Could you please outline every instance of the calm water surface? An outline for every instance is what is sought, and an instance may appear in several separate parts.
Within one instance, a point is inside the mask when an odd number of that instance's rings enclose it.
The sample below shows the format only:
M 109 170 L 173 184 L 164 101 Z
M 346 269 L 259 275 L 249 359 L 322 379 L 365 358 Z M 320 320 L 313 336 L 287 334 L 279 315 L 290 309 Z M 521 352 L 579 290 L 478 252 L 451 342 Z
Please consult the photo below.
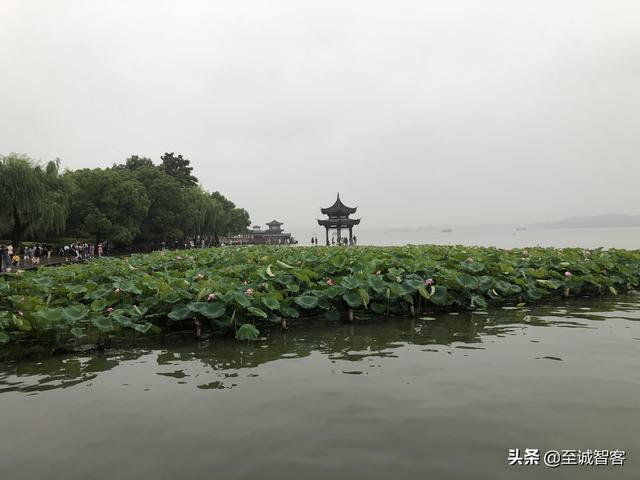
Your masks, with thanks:
M 500 309 L 485 315 L 437 315 L 435 319 L 357 320 L 355 324 L 320 321 L 298 323 L 285 334 L 275 330 L 256 344 L 247 346 L 223 339 L 198 344 L 190 340 L 132 349 L 0 364 L 0 463 L 4 479 L 175 479 L 208 478 L 401 479 L 640 478 L 640 298 L 632 295 L 614 299 L 579 299 L 530 309 Z M 626 450 L 625 467 L 583 467 L 507 466 L 508 448 Z
M 451 232 L 443 232 L 439 229 L 428 229 L 412 228 L 391 230 L 368 228 L 364 225 L 355 230 L 359 245 L 393 246 L 411 244 L 425 244 L 483 246 L 495 246 L 501 248 L 528 247 L 534 246 L 553 247 L 613 248 L 640 249 L 640 227 L 614 228 L 595 228 L 547 229 L 531 227 L 525 230 L 516 230 L 515 226 L 505 227 L 501 226 L 489 227 L 453 227 Z M 311 235 L 317 235 L 321 243 L 326 232 L 315 229 L 295 229 L 293 233 L 302 245 L 309 245 Z

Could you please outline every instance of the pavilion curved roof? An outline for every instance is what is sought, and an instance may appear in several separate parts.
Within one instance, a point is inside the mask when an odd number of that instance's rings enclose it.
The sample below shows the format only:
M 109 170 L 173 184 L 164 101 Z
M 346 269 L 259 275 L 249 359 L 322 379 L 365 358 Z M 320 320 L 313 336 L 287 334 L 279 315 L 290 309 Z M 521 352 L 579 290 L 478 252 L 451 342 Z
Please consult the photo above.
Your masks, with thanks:
M 354 213 L 357 211 L 357 207 L 349 207 L 344 204 L 343 205 L 338 192 L 336 200 L 332 206 L 325 208 L 321 208 L 321 213 L 331 216 L 346 216 Z

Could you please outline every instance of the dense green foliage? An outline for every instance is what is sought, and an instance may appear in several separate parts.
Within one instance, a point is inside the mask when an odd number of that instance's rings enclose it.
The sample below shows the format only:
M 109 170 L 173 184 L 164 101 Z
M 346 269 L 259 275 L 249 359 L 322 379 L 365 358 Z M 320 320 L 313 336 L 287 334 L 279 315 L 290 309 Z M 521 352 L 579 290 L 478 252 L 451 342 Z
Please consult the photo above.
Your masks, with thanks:
M 403 247 L 297 248 L 261 247 L 232 247 L 174 252 L 164 251 L 121 259 L 100 259 L 87 264 L 50 268 L 11 274 L 0 280 L 0 342 L 39 339 L 65 344 L 77 338 L 94 339 L 131 331 L 141 333 L 198 327 L 218 331 L 236 331 L 237 338 L 256 339 L 259 331 L 242 325 L 324 314 L 331 316 L 350 310 L 384 315 L 428 312 L 439 309 L 483 310 L 492 304 L 529 302 L 561 296 L 615 294 L 637 288 L 640 274 L 640 251 L 533 248 L 529 250 L 438 246 L 407 246 Z
M 35 164 L 27 157 L 15 154 L 4 157 L 0 156 L 0 228 L 7 230 L 1 233 L 9 233 L 13 244 L 17 245 L 25 234 L 37 234 L 45 236 L 51 233 L 61 233 L 65 227 L 70 208 L 70 203 L 73 186 L 69 180 L 59 173 L 59 161 L 51 161 L 45 167 Z
M 162 163 L 157 166 L 148 158 L 132 155 L 125 162 L 106 169 L 83 169 L 59 173 L 59 161 L 49 162 L 44 168 L 26 156 L 13 154 L 0 158 L 0 236 L 9 235 L 14 246 L 24 239 L 46 241 L 54 235 L 68 237 L 95 238 L 96 243 L 106 240 L 120 245 L 181 240 L 199 235 L 215 237 L 244 231 L 250 223 L 248 214 L 218 192 L 207 193 L 198 186 L 198 179 L 193 176 L 189 160 L 172 153 L 167 153 L 161 157 Z

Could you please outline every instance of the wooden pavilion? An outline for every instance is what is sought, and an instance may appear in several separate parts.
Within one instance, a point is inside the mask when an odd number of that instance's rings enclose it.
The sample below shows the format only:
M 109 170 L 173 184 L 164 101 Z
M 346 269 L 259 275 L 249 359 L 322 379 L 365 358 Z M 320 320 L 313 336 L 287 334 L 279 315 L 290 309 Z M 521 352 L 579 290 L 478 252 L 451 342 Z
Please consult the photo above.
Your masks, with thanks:
M 353 226 L 358 225 L 361 219 L 352 219 L 348 216 L 357 212 L 357 207 L 349 207 L 344 204 L 343 205 L 338 192 L 336 200 L 333 205 L 327 208 L 321 208 L 321 213 L 328 216 L 328 219 L 318 219 L 318 224 L 325 227 L 326 231 L 326 245 L 329 246 L 329 230 L 334 228 L 337 232 L 337 242 L 340 246 L 342 237 L 341 236 L 342 230 L 348 229 L 349 233 L 349 243 L 353 244 Z

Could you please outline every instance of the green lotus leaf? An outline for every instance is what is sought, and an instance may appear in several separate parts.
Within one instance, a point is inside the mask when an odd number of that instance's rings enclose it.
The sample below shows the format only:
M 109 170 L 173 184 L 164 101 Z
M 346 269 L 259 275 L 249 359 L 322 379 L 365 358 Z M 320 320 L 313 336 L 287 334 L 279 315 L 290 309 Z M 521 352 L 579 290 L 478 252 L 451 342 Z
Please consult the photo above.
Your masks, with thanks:
M 113 330 L 113 323 L 110 317 L 100 316 L 98 317 L 94 317 L 91 321 L 93 325 L 97 327 L 100 331 L 104 332 L 108 332 Z
M 133 328 L 140 333 L 145 334 L 151 330 L 152 328 L 152 324 L 148 323 L 143 323 L 141 324 L 134 324 Z
M 300 314 L 297 309 L 296 309 L 292 307 L 280 307 L 280 312 L 284 315 L 289 318 L 299 318 Z
M 465 273 L 461 273 L 463 274 L 458 275 L 457 279 L 456 279 L 459 284 L 468 289 L 473 290 L 477 288 L 478 288 L 478 281 L 475 277 Z
M 248 308 L 251 304 L 251 300 L 250 296 L 243 292 L 234 292 L 234 296 L 233 297 L 236 302 L 240 305 L 246 308 Z
M 295 298 L 295 303 L 305 309 L 310 309 L 315 308 L 318 304 L 318 297 L 308 295 L 304 295 Z
M 348 276 L 341 279 L 340 284 L 342 286 L 346 289 L 351 290 L 360 287 L 361 283 L 356 277 L 352 276 Z
M 124 315 L 118 313 L 114 313 L 110 315 L 111 319 L 120 325 L 124 327 L 132 327 L 134 323 L 131 318 L 128 317 Z
M 220 302 L 209 302 L 202 307 L 198 310 L 200 314 L 209 319 L 215 319 L 219 318 L 223 316 L 226 310 L 226 308 L 224 304 Z
M 350 307 L 355 308 L 359 307 L 363 305 L 363 300 L 359 293 L 357 292 L 346 292 L 342 297 L 347 303 Z
M 249 307 L 248 310 L 252 315 L 262 318 L 267 318 L 267 313 L 263 310 L 259 308 L 255 307 Z
M 104 298 L 100 298 L 93 301 L 90 306 L 91 310 L 95 312 L 99 312 L 104 310 L 109 305 L 107 302 Z
M 370 299 L 369 295 L 367 291 L 361 288 L 361 289 L 358 290 L 358 294 L 359 294 L 365 307 L 366 308 L 370 301 Z
M 60 308 L 47 308 L 38 311 L 35 315 L 40 318 L 48 322 L 59 322 L 63 320 L 63 310 Z
M 87 292 L 87 289 L 86 285 L 82 285 L 73 284 L 69 285 L 66 285 L 65 288 L 68 291 L 75 294 L 78 294 Z
M 383 293 L 387 288 L 387 284 L 384 279 L 381 275 L 370 275 L 368 279 L 368 283 L 375 292 L 379 293 Z
M 87 308 L 81 305 L 67 307 L 62 310 L 62 315 L 65 321 L 73 323 L 77 322 L 85 318 L 89 312 Z
M 448 301 L 448 292 L 446 287 L 438 285 L 434 287 L 434 293 L 430 296 L 429 300 L 437 305 L 446 305 Z
M 172 310 L 168 315 L 168 318 L 174 321 L 181 321 L 192 317 L 193 313 L 187 306 L 183 305 L 179 305 Z
M 258 339 L 260 332 L 255 326 L 251 324 L 245 323 L 238 328 L 237 335 L 237 339 L 241 341 L 244 340 L 254 341 Z
M 266 297 L 262 299 L 262 303 L 268 308 L 272 310 L 274 310 L 279 309 L 280 305 L 279 301 L 274 298 L 270 297 Z

